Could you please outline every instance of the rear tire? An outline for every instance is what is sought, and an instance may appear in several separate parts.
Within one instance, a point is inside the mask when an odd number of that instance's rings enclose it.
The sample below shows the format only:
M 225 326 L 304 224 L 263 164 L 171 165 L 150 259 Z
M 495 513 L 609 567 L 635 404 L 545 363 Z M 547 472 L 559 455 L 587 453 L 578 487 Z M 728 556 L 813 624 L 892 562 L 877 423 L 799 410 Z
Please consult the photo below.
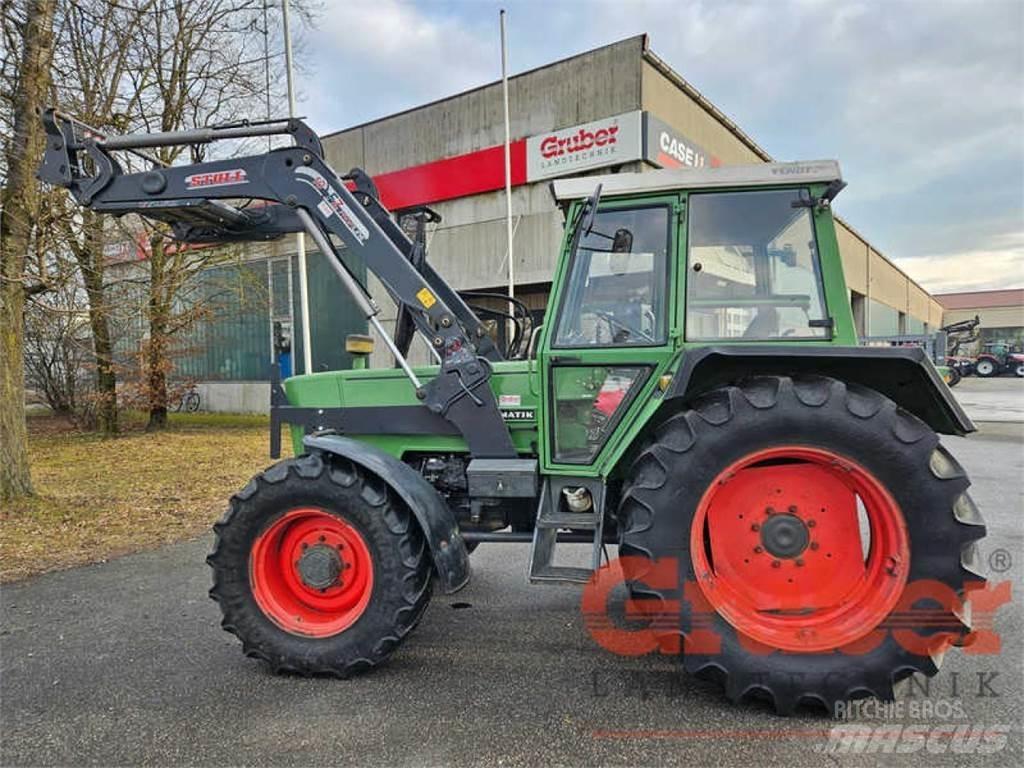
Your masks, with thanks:
M 990 359 L 982 358 L 975 363 L 974 371 L 979 377 L 986 378 L 997 376 L 998 368 L 995 362 Z
M 910 614 L 911 630 L 925 639 L 915 653 L 898 643 L 886 623 L 908 628 L 905 586 L 929 579 L 942 583 L 947 594 L 962 595 L 967 582 L 977 587 L 983 579 L 968 567 L 974 560 L 976 541 L 986 533 L 981 517 L 966 491 L 970 480 L 930 428 L 875 391 L 826 377 L 764 377 L 707 393 L 691 409 L 666 420 L 630 468 L 620 504 L 622 566 L 632 593 L 639 599 L 660 601 L 665 607 L 655 628 L 667 652 L 682 649 L 684 667 L 691 673 L 719 680 L 734 703 L 750 696 L 767 697 L 780 714 L 790 714 L 800 703 L 816 703 L 835 713 L 837 703 L 866 695 L 892 700 L 894 684 L 916 671 L 933 676 L 948 645 L 960 642 L 969 630 L 958 616 L 969 612 L 933 601 L 928 627 L 920 626 L 920 613 Z M 776 595 L 781 604 L 824 592 L 828 563 L 820 558 L 828 548 L 829 526 L 840 527 L 841 507 L 851 500 L 811 504 L 813 487 L 843 482 L 849 473 L 863 477 L 861 496 L 869 517 L 877 507 L 868 554 L 834 551 L 846 566 L 831 577 L 873 587 L 854 600 L 852 590 L 831 602 L 795 609 L 759 604 L 751 614 L 739 598 L 731 604 L 729 588 L 756 593 L 778 576 L 783 582 Z M 779 494 L 778 511 L 736 503 L 710 515 L 719 488 L 753 483 Z M 896 554 L 890 582 L 872 563 L 891 541 Z M 785 519 L 780 539 L 764 539 L 772 515 Z M 717 649 L 693 642 L 708 628 L 721 640 Z M 654 565 L 669 558 L 677 577 L 669 587 L 665 569 Z M 755 558 L 777 558 L 780 564 L 759 571 Z M 742 464 L 750 456 L 775 457 L 759 466 Z M 867 650 L 867 634 L 878 627 L 878 642 Z M 804 548 L 799 556 L 783 550 L 795 541 Z M 896 602 L 881 599 L 886 589 L 897 594 Z M 775 642 L 777 625 L 789 640 Z M 788 575 L 801 582 L 791 587 L 784 582 Z M 716 538 L 711 522 L 723 520 Z M 835 457 L 816 466 L 816 456 Z M 721 534 L 727 525 L 734 525 L 736 533 Z M 761 543 L 780 548 L 766 553 Z
M 380 479 L 345 459 L 313 455 L 281 461 L 257 476 L 231 500 L 228 512 L 214 527 L 216 543 L 207 561 L 214 571 L 210 596 L 219 603 L 223 616 L 222 627 L 241 639 L 245 655 L 261 659 L 276 672 L 345 677 L 381 664 L 409 634 L 421 618 L 431 595 L 431 561 L 424 537 L 412 514 Z

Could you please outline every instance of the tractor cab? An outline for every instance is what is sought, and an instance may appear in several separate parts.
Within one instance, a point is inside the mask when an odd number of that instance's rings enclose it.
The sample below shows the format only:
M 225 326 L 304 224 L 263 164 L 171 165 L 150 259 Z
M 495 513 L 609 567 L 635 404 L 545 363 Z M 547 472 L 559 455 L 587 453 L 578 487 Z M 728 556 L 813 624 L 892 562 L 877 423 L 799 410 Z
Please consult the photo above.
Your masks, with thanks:
M 597 472 L 620 455 L 610 437 L 633 403 L 649 402 L 662 377 L 672 373 L 684 356 L 677 354 L 682 347 L 737 343 L 855 344 L 854 328 L 829 203 L 843 186 L 837 162 L 820 161 L 726 169 L 655 171 L 651 173 L 578 178 L 553 182 L 553 194 L 566 210 L 568 225 L 552 293 L 540 354 L 545 404 L 552 427 L 543 452 L 547 469 L 588 467 Z

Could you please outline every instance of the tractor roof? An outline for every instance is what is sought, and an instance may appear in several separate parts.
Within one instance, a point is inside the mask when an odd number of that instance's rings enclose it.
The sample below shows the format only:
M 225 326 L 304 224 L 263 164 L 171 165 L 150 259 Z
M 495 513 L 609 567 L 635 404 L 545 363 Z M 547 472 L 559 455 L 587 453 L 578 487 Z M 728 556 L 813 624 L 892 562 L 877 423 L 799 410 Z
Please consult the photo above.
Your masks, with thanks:
M 836 192 L 844 186 L 838 160 L 817 160 L 801 162 L 785 162 L 711 168 L 663 169 L 644 172 L 615 174 L 558 179 L 551 183 L 552 192 L 557 201 L 568 201 L 587 197 L 593 193 L 598 184 L 602 184 L 602 197 L 621 195 L 690 189 L 772 186 L 783 184 L 827 183 L 834 186 Z

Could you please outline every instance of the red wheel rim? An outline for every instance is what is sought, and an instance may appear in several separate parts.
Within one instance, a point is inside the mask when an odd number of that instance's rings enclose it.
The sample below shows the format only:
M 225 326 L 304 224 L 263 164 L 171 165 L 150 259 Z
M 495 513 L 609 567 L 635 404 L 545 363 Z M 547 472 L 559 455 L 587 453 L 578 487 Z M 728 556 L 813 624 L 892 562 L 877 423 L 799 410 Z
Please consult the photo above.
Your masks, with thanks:
M 345 520 L 318 508 L 292 509 L 273 523 L 254 542 L 250 556 L 250 580 L 254 596 L 261 610 L 278 626 L 291 633 L 315 637 L 331 636 L 344 631 L 357 621 L 368 605 L 373 587 L 373 560 L 363 535 Z
M 840 648 L 863 638 L 877 627 L 895 607 L 907 581 L 910 550 L 904 517 L 896 501 L 868 470 L 845 457 L 817 447 L 785 446 L 753 452 L 719 473 L 699 502 L 691 532 L 690 549 L 697 581 L 710 606 L 742 634 L 769 647 L 796 652 L 818 652 Z M 861 520 L 866 518 L 870 539 L 866 555 L 863 548 Z

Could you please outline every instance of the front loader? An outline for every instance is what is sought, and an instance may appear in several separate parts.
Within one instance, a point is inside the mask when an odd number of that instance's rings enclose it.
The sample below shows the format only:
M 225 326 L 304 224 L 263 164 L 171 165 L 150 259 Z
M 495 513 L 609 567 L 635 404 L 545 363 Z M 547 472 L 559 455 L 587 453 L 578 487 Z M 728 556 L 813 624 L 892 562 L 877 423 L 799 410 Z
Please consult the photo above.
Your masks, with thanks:
M 41 179 L 67 188 L 82 206 L 116 215 L 132 213 L 170 223 L 177 238 L 186 243 L 257 241 L 305 231 L 339 275 L 343 301 L 356 303 L 397 365 L 294 376 L 272 386 L 272 453 L 279 455 L 280 426 L 290 424 L 294 454 L 257 475 L 232 498 L 208 560 L 225 629 L 240 637 L 245 651 L 279 671 L 344 676 L 380 665 L 415 628 L 435 587 L 453 593 L 470 580 L 468 549 L 482 543 L 531 542 L 528 575 L 533 583 L 596 583 L 605 568 L 620 568 L 631 595 L 632 617 L 692 673 L 719 679 L 731 700 L 764 695 L 783 714 L 810 702 L 829 708 L 862 694 L 892 699 L 894 684 L 916 672 L 934 675 L 946 649 L 969 638 L 968 591 L 985 583 L 973 569 L 984 526 L 963 471 L 936 433 L 964 435 L 974 428 L 920 349 L 858 347 L 830 206 L 844 184 L 833 160 L 560 179 L 551 188 L 567 222 L 543 328 L 511 360 L 488 335 L 479 315 L 428 262 L 421 239 L 411 240 L 379 201 L 370 178 L 357 169 L 341 177 L 327 165 L 317 136 L 300 120 L 240 124 L 166 134 L 107 136 L 51 110 Z M 126 173 L 116 155 L 149 147 L 272 134 L 291 135 L 295 145 L 245 157 Z M 342 247 L 366 262 L 401 310 L 395 339 L 379 324 L 377 305 L 339 257 Z M 435 363 L 413 367 L 406 358 L 414 332 L 425 338 Z M 567 541 L 590 545 L 589 564 L 565 565 L 557 555 Z M 351 339 L 353 353 L 366 354 L 372 339 Z M 619 560 L 604 566 L 606 545 L 618 546 Z

